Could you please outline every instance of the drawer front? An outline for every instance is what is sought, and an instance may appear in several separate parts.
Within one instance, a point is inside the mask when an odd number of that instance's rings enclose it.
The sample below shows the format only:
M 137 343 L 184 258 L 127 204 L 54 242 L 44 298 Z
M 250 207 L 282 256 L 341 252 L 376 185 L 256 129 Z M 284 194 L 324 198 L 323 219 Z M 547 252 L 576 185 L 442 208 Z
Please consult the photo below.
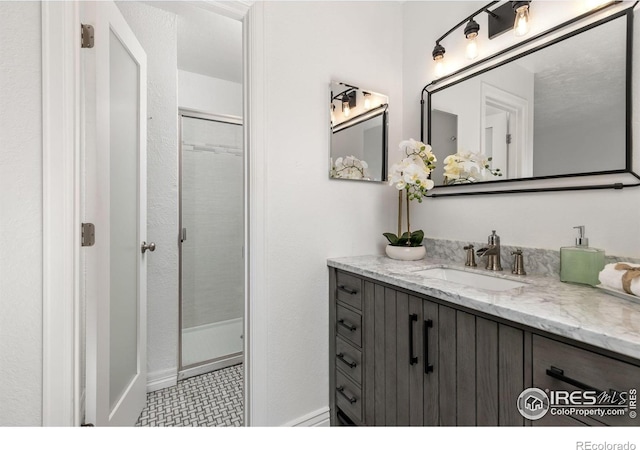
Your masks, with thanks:
M 344 411 L 353 421 L 362 422 L 362 413 L 363 409 L 362 402 L 362 393 L 360 388 L 351 381 L 343 374 L 340 371 L 336 371 L 336 390 L 335 394 L 337 407 Z
M 359 278 L 343 272 L 338 271 L 336 278 L 336 298 L 341 301 L 359 310 L 362 310 L 362 280 Z
M 336 367 L 353 379 L 356 383 L 361 384 L 362 374 L 362 367 L 361 363 L 362 359 L 361 352 L 341 338 L 336 338 Z
M 362 320 L 361 315 L 338 305 L 336 309 L 336 329 L 337 333 L 357 346 L 361 347 L 362 340 L 361 325 Z
M 546 338 L 534 334 L 533 339 L 533 385 L 541 389 L 549 389 L 555 391 L 588 391 L 592 389 L 605 392 L 601 395 L 613 395 L 615 399 L 620 399 L 620 393 L 625 393 L 628 399 L 630 390 L 640 390 L 640 367 L 592 352 Z M 585 417 L 608 425 L 640 425 L 640 418 L 632 419 L 626 411 L 624 415 L 604 415 L 595 414 Z M 585 421 L 580 415 L 575 415 L 576 419 Z M 617 400 L 614 405 L 621 405 Z M 603 403 L 598 398 L 597 403 Z M 547 373 L 550 369 L 551 374 Z

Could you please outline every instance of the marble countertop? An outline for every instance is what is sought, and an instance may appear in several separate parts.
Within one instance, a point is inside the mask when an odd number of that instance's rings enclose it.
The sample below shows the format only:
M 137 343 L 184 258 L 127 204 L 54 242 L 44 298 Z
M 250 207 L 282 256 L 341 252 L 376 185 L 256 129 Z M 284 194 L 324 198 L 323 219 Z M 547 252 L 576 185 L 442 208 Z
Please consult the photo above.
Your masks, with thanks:
M 640 360 L 640 298 L 636 301 L 614 296 L 595 287 L 560 282 L 559 276 L 512 275 L 510 271 L 492 272 L 481 267 L 471 268 L 442 259 L 428 258 L 417 261 L 397 261 L 384 256 L 358 256 L 327 259 L 329 266 L 430 296 L 461 306 L 579 341 L 635 358 Z M 414 272 L 435 267 L 445 267 L 497 276 L 526 283 L 526 286 L 498 292 L 481 289 L 437 279 L 426 278 Z

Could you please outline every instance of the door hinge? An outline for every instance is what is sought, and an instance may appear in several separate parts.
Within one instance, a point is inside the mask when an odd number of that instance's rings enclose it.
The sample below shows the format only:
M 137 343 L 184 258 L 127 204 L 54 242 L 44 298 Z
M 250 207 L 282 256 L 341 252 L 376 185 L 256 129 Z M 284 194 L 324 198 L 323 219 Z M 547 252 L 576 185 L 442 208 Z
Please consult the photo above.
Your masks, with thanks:
M 512 140 L 512 136 L 511 134 L 507 134 L 506 137 L 506 144 L 511 144 Z
M 81 223 L 81 246 L 85 247 L 89 246 L 93 246 L 95 243 L 95 228 L 94 224 L 90 223 Z
M 81 24 L 81 48 L 94 48 L 94 26 L 86 24 Z

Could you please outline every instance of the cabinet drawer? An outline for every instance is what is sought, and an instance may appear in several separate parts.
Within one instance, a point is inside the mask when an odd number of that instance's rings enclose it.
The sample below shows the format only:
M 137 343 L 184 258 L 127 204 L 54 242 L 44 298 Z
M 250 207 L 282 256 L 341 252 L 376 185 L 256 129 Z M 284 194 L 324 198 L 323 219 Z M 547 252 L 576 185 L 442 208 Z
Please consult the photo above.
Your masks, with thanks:
M 362 280 L 359 278 L 343 272 L 338 271 L 336 279 L 336 298 L 341 301 L 359 310 L 362 310 L 362 302 L 361 298 L 362 294 Z
M 336 338 L 336 367 L 349 376 L 357 383 L 361 385 L 362 373 L 361 363 L 362 359 L 361 352 L 340 338 Z
M 603 395 L 616 395 L 619 400 L 621 392 L 628 397 L 630 389 L 640 389 L 640 367 L 589 351 L 546 338 L 534 334 L 533 339 L 533 385 L 541 389 L 549 389 L 555 391 L 587 391 L 592 390 L 603 391 Z M 608 425 L 640 425 L 640 419 L 630 419 L 628 412 L 623 415 L 606 416 L 592 415 L 587 417 Z M 576 419 L 581 420 L 581 416 L 575 415 Z M 546 371 L 553 369 L 551 375 Z M 613 403 L 619 406 L 619 401 Z
M 338 371 L 336 371 L 336 390 L 335 394 L 337 407 L 344 411 L 353 421 L 362 422 L 362 393 L 360 388 L 348 379 L 345 375 Z
M 362 319 L 360 314 L 349 310 L 339 305 L 336 308 L 336 330 L 338 334 L 355 344 L 356 346 L 361 347 L 362 340 L 361 325 Z

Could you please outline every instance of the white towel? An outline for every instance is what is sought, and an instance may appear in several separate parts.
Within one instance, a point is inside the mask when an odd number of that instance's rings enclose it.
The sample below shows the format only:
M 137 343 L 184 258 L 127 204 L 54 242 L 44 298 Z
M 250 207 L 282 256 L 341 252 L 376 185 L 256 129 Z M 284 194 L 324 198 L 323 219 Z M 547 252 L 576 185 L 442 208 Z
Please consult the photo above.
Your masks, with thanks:
M 619 290 L 620 291 L 626 293 L 623 286 L 622 278 L 626 271 L 627 270 L 616 270 L 615 267 L 618 263 L 606 264 L 603 270 L 599 274 L 599 280 L 601 284 L 607 287 Z M 635 296 L 640 296 L 640 277 L 631 280 L 630 290 Z M 619 264 L 626 264 L 632 267 L 640 267 L 640 265 L 626 262 L 622 262 Z

